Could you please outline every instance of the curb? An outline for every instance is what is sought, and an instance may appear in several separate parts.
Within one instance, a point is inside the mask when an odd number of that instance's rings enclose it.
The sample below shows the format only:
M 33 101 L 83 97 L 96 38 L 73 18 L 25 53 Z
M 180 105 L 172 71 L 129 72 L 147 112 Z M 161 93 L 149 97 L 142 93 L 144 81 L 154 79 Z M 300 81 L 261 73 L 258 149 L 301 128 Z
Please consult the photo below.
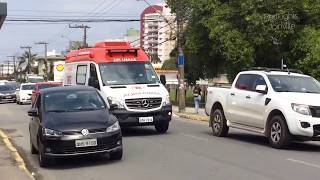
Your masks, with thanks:
M 8 136 L 0 129 L 0 136 L 6 146 L 10 151 L 12 156 L 20 169 L 26 172 L 26 173 L 31 179 L 35 180 L 34 176 L 32 174 L 27 168 L 25 163 L 23 159 L 20 155 L 17 150 L 12 144 Z
M 187 114 L 183 113 L 174 112 L 174 114 L 182 118 L 184 118 L 197 121 L 209 122 L 209 117 L 200 115 Z

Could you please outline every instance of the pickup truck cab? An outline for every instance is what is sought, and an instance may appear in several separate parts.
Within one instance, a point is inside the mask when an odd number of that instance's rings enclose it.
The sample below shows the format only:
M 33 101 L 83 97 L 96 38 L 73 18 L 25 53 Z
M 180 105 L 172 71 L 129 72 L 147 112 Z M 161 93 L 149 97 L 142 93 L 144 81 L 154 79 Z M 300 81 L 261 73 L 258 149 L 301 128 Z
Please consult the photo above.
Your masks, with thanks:
M 320 83 L 312 77 L 298 73 L 287 71 L 265 69 L 263 70 L 245 71 L 238 74 L 233 83 L 231 88 L 209 87 L 206 108 L 206 113 L 211 116 L 209 125 L 212 129 L 213 135 L 218 136 L 226 136 L 230 127 L 246 130 L 263 134 L 267 137 L 272 147 L 277 148 L 285 148 L 291 140 L 320 140 Z

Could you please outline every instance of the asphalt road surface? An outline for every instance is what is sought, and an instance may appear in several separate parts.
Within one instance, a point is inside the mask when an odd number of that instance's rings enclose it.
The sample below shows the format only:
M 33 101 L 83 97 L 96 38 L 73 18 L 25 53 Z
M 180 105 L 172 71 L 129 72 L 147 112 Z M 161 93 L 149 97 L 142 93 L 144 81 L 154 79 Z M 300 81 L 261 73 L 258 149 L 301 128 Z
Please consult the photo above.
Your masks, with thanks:
M 123 140 L 124 148 L 124 155 L 122 161 L 109 161 L 100 157 L 89 157 L 60 159 L 52 167 L 45 169 L 39 167 L 37 159 L 37 155 L 31 155 L 29 148 L 28 118 L 27 113 L 30 105 L 0 104 L 0 128 L 5 129 L 7 133 L 11 136 L 13 141 L 26 161 L 30 169 L 36 174 L 38 179 L 53 180 L 62 180 L 79 179 L 92 180 L 96 179 L 139 180 L 145 180 L 149 179 L 156 180 L 219 180 L 223 179 L 228 180 L 245 180 L 254 179 L 265 180 L 269 179 L 290 180 L 299 180 L 320 179 L 320 142 L 297 143 L 293 143 L 288 150 L 278 150 L 270 148 L 267 141 L 263 136 L 236 130 L 231 130 L 229 137 L 224 138 L 212 137 L 210 129 L 207 124 L 178 118 L 174 117 L 169 130 L 167 134 L 161 135 L 157 135 L 153 127 L 132 128 L 124 130 L 124 136 Z

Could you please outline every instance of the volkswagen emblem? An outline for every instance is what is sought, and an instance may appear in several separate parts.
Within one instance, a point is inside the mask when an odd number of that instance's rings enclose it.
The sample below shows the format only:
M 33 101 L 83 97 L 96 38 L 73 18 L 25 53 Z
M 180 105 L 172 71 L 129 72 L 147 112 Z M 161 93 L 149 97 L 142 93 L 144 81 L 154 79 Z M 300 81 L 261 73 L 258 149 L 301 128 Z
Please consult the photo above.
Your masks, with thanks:
M 83 129 L 81 132 L 83 136 L 87 136 L 89 134 L 89 130 L 87 129 Z
M 145 99 L 144 98 L 141 102 L 142 107 L 146 107 L 145 108 L 149 107 L 150 103 L 149 105 L 149 100 Z

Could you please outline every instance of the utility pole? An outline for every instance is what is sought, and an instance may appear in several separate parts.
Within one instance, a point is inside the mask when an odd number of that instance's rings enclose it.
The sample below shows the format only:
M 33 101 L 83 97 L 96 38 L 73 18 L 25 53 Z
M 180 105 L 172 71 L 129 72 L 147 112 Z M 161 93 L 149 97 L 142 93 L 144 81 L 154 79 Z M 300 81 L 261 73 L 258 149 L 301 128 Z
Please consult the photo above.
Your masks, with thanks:
M 4 75 L 3 74 L 4 65 L 2 63 L 1 66 L 1 77 L 2 79 Z
M 10 58 L 11 57 L 13 60 L 13 75 L 16 80 L 16 60 L 15 62 L 16 58 L 15 60 L 16 56 L 8 56 L 6 56 Z
M 176 2 L 177 8 L 177 14 L 176 12 L 177 18 L 177 38 L 178 58 L 178 72 L 179 92 L 179 112 L 185 112 L 185 85 L 184 66 L 185 63 L 182 45 L 183 39 L 183 9 L 181 0 L 177 0 Z
M 81 24 L 83 25 L 77 25 L 71 26 L 69 23 L 69 28 L 74 28 L 83 29 L 84 30 L 83 41 L 83 45 L 84 49 L 86 47 L 88 47 L 87 40 L 87 29 L 92 28 L 86 25 Z
M 39 42 L 34 44 L 43 45 L 44 45 L 44 56 L 45 72 L 45 79 L 47 82 L 50 78 L 50 74 L 48 68 L 47 52 L 47 45 L 50 43 L 46 42 Z
M 31 72 L 31 67 L 30 63 L 31 59 L 31 48 L 33 47 L 29 46 L 22 46 L 19 48 L 24 49 L 28 49 L 28 54 L 29 52 L 28 57 L 29 55 L 28 60 L 28 74 L 32 73 Z
M 9 69 L 10 71 L 10 61 L 7 61 L 7 79 L 9 79 L 10 74 Z

